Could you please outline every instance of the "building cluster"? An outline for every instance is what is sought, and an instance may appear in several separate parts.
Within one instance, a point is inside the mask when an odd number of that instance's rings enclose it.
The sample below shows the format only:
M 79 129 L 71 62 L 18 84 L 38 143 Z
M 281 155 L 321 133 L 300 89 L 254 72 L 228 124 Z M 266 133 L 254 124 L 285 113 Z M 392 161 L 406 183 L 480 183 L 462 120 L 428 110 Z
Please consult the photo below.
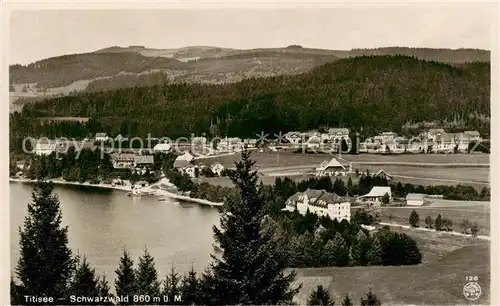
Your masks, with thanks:
M 384 132 L 379 135 L 365 139 L 360 145 L 359 153 L 380 153 L 384 154 L 391 153 L 395 154 L 408 152 L 413 153 L 468 153 L 470 143 L 474 143 L 482 140 L 481 134 L 477 131 L 467 131 L 459 133 L 451 133 L 447 132 L 443 129 L 429 129 L 428 131 L 420 133 L 418 136 L 411 138 L 400 136 L 393 132 Z
M 201 174 L 205 168 L 210 169 L 214 176 L 222 176 L 222 172 L 225 168 L 221 163 L 217 162 L 212 163 L 211 165 L 197 164 L 194 163 L 194 156 L 188 152 L 186 152 L 183 154 L 178 156 L 174 162 L 173 166 L 176 170 L 193 178 Z
M 319 216 L 327 217 L 331 219 L 340 221 L 345 220 L 350 221 L 350 214 L 351 216 L 350 207 L 351 205 L 349 199 L 339 196 L 335 193 L 331 193 L 321 190 L 308 189 L 304 192 L 298 192 L 291 196 L 285 203 L 284 211 L 297 211 L 304 216 L 308 211 Z

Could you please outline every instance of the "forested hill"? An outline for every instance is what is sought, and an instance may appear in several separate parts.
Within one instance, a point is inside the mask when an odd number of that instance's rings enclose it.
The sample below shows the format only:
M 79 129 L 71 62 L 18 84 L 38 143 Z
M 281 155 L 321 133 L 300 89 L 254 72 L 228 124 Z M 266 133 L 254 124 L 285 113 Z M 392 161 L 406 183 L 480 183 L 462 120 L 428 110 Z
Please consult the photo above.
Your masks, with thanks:
M 53 134 L 55 130 L 35 125 L 37 117 L 74 116 L 95 118 L 101 124 L 90 127 L 80 127 L 78 131 L 93 132 L 104 129 L 112 134 L 147 135 L 176 137 L 208 132 L 211 122 L 215 125 L 210 130 L 213 134 L 241 136 L 252 136 L 262 131 L 266 133 L 295 130 L 305 130 L 322 126 L 345 126 L 366 131 L 376 131 L 387 130 L 400 131 L 402 124 L 440 119 L 464 118 L 467 128 L 487 130 L 490 124 L 483 119 L 490 115 L 490 69 L 488 63 L 471 63 L 457 67 L 441 63 L 425 61 L 405 56 L 364 56 L 344 59 L 317 67 L 308 73 L 292 76 L 282 76 L 267 78 L 254 78 L 231 84 L 217 85 L 195 84 L 174 84 L 159 86 L 130 88 L 96 93 L 81 93 L 74 96 L 56 98 L 33 104 L 26 105 L 21 114 L 11 115 L 13 129 L 21 134 Z M 75 133 L 59 128 L 57 132 L 69 136 Z

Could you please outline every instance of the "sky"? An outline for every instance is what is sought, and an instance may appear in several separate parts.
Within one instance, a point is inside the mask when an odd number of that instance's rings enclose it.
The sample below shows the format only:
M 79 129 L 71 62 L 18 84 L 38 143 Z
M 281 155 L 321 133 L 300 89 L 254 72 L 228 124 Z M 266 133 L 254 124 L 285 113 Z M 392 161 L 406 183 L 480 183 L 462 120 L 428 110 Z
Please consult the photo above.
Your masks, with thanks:
M 68 54 L 89 52 L 112 46 L 142 45 L 151 48 L 175 48 L 187 46 L 213 46 L 244 49 L 253 48 L 280 47 L 296 44 L 304 47 L 347 50 L 353 48 L 369 48 L 394 46 L 444 48 L 469 48 L 490 49 L 492 19 L 497 11 L 492 4 L 466 4 L 458 3 L 445 5 L 415 4 L 403 6 L 380 4 L 368 6 L 297 9 L 231 9 L 109 10 L 57 10 L 13 11 L 10 16 L 9 64 L 27 64 L 41 59 Z

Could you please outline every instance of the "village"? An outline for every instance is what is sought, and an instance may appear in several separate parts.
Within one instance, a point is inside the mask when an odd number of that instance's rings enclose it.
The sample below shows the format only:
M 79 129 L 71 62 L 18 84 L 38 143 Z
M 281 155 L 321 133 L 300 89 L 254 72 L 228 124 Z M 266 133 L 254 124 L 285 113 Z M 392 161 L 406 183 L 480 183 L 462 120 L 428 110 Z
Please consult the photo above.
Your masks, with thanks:
M 294 154 L 308 160 L 311 152 L 323 160 L 311 159 L 311 163 L 303 166 L 301 172 L 291 173 L 283 170 L 295 169 L 301 165 L 281 167 L 281 172 L 275 168 L 264 166 L 258 169 L 260 175 L 270 183 L 277 177 L 297 176 L 301 178 L 314 177 L 319 178 L 326 177 L 358 180 L 363 177 L 381 178 L 391 183 L 393 176 L 380 167 L 371 173 L 367 170 L 359 170 L 359 163 L 349 161 L 349 151 L 344 153 L 345 147 L 352 147 L 351 131 L 346 128 L 331 128 L 323 133 L 312 131 L 307 133 L 289 132 L 275 140 L 228 138 L 209 140 L 205 137 L 196 137 L 175 143 L 156 138 L 147 139 L 149 144 L 154 143 L 152 147 L 140 147 L 134 147 L 127 137 L 120 135 L 112 138 L 105 133 L 96 133 L 93 138 L 74 141 L 40 139 L 34 145 L 33 153 L 38 156 L 46 156 L 53 153 L 60 154 L 66 153 L 72 145 L 76 150 L 101 148 L 108 152 L 114 169 L 121 170 L 130 170 L 131 174 L 144 175 L 152 169 L 155 162 L 154 158 L 157 153 L 173 153 L 177 155 L 173 165 L 174 170 L 196 182 L 207 182 L 218 185 L 221 179 L 226 179 L 233 167 L 227 162 L 222 162 L 221 158 L 235 156 L 244 149 L 255 151 L 259 154 L 279 158 L 285 152 L 290 156 Z M 296 210 L 303 215 L 308 211 L 318 215 L 340 220 L 350 220 L 352 207 L 364 207 L 376 210 L 382 206 L 424 206 L 431 199 L 442 198 L 444 195 L 427 195 L 423 193 L 408 193 L 405 198 L 395 198 L 390 186 L 374 186 L 368 194 L 349 194 L 342 196 L 322 190 L 309 189 L 304 192 L 295 194 L 286 201 L 285 211 Z M 442 153 L 470 153 L 471 144 L 484 141 L 478 131 L 467 131 L 460 133 L 449 133 L 442 129 L 430 129 L 411 139 L 387 131 L 359 142 L 357 152 L 368 156 L 413 154 Z M 163 184 L 151 185 L 143 179 L 131 184 L 119 178 L 113 179 L 111 183 L 113 187 L 127 185 L 128 195 L 137 196 L 155 193 L 159 185 L 170 186 L 169 194 L 185 195 L 174 190 L 163 172 L 159 178 Z M 19 161 L 17 166 L 21 171 L 25 166 L 23 161 Z

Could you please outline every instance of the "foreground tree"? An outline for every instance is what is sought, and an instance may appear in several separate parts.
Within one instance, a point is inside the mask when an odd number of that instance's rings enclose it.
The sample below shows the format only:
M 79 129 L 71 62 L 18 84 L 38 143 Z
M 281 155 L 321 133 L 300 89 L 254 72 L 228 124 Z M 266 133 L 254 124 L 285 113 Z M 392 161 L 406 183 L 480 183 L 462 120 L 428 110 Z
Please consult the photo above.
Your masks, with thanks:
M 371 287 L 369 291 L 365 296 L 361 297 L 361 306 L 381 306 L 382 304 L 379 298 L 374 294 L 372 292 Z
M 347 293 L 344 299 L 341 304 L 343 306 L 353 306 L 353 304 L 348 294 Z
M 291 303 L 294 295 L 298 292 L 299 288 L 291 289 L 290 286 L 295 277 L 295 272 L 284 272 L 288 265 L 288 254 L 282 249 L 278 248 L 279 242 L 273 238 L 273 231 L 262 231 L 266 205 L 257 186 L 258 179 L 256 171 L 252 170 L 254 163 L 251 159 L 249 151 L 244 151 L 240 162 L 236 163 L 236 171 L 231 175 L 231 179 L 240 191 L 240 199 L 236 200 L 226 199 L 221 216 L 221 228 L 214 227 L 214 235 L 216 240 L 220 245 L 223 251 L 220 258 L 213 256 L 215 261 L 203 278 L 203 288 L 209 288 L 210 292 L 204 292 L 205 299 L 202 304 L 211 304 L 226 305 L 233 304 L 254 305 Z
M 138 267 L 136 271 L 136 281 L 137 295 L 150 297 L 151 298 L 160 296 L 160 283 L 158 279 L 158 273 L 155 266 L 154 259 L 148 252 L 146 247 L 143 254 L 139 259 Z M 131 301 L 135 304 L 151 304 L 151 301 L 144 300 L 144 301 L 138 300 L 140 301 Z
M 187 275 L 184 276 L 181 283 L 180 290 L 182 298 L 182 303 L 186 305 L 199 305 L 200 301 L 198 292 L 200 291 L 199 286 L 199 282 L 197 278 L 196 273 L 192 265 L 191 268 Z
M 69 286 L 69 294 L 71 295 L 89 297 L 96 297 L 100 295 L 99 278 L 96 276 L 95 269 L 91 268 L 85 256 L 84 256 L 82 260 L 77 264 L 75 272 Z M 101 305 L 99 304 L 103 304 L 99 301 L 95 303 L 91 303 L 89 300 L 88 304 Z
M 134 264 L 128 252 L 124 249 L 120 262 L 119 267 L 116 271 L 117 277 L 115 281 L 115 288 L 117 296 L 121 296 L 125 297 L 128 296 L 129 304 L 133 304 L 132 301 L 132 297 L 137 293 L 136 286 L 136 275 L 134 269 Z
M 307 305 L 316 306 L 332 306 L 335 304 L 329 293 L 322 285 L 318 285 L 317 288 L 312 291 L 310 295 L 308 300 Z
M 419 217 L 418 213 L 414 210 L 413 210 L 410 215 L 409 218 L 409 224 L 413 227 L 419 227 Z
M 24 222 L 24 229 L 20 229 L 20 257 L 16 269 L 17 275 L 21 283 L 17 290 L 26 294 L 40 296 L 49 296 L 54 298 L 55 303 L 59 303 L 66 295 L 69 281 L 75 268 L 75 260 L 68 245 L 67 228 L 61 226 L 62 217 L 57 196 L 53 194 L 54 187 L 52 183 L 40 180 L 32 194 L 33 202 L 28 204 L 28 213 Z
M 432 229 L 434 226 L 434 222 L 431 216 L 427 216 L 425 219 L 426 228 Z

